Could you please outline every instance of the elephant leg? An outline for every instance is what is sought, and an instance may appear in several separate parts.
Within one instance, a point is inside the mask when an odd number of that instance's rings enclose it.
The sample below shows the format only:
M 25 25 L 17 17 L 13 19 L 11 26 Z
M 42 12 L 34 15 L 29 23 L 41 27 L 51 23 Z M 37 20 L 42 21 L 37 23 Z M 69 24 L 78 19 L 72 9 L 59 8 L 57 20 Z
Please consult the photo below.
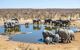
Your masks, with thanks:
M 75 36 L 74 35 L 72 40 L 75 40 Z
M 69 37 L 68 43 L 71 43 L 71 39 Z
M 70 38 L 72 39 L 70 40 L 75 40 L 75 38 L 73 34 Z
M 73 39 L 72 35 L 71 37 L 70 37 L 72 41 Z
M 55 38 L 57 43 L 59 43 L 59 38 L 60 40 L 59 34 L 58 36 L 57 34 Z
M 65 43 L 68 43 L 68 41 L 69 43 L 68 38 L 66 38 L 62 41 Z
M 61 43 L 65 42 L 64 41 L 61 37 Z
M 71 43 L 71 38 L 67 38 L 69 39 L 66 39 L 67 43 Z

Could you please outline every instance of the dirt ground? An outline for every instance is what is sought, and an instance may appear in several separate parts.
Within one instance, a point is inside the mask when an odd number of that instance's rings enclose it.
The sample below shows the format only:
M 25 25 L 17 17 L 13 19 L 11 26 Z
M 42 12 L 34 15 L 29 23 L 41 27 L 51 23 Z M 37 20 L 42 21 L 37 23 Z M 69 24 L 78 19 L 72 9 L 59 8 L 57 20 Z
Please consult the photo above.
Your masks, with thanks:
M 75 40 L 70 43 L 65 43 L 67 44 L 61 43 L 51 44 L 49 45 L 45 44 L 41 44 L 35 43 L 37 44 L 31 43 L 25 43 L 13 41 L 8 40 L 8 38 L 9 37 L 0 35 L 0 50 L 80 50 L 80 32 L 76 32 L 78 33 L 75 33 Z M 80 24 L 79 22 L 78 22 L 74 22 L 71 24 L 76 24 L 78 27 Z
M 51 45 L 43 44 L 38 44 L 28 43 L 16 42 L 12 41 L 8 41 L 8 40 L 9 39 L 4 36 L 0 36 L 0 50 L 18 50 L 16 49 L 21 50 L 26 49 L 27 50 L 31 50 L 29 49 L 34 50 L 80 50 L 80 32 L 76 32 L 78 33 L 75 33 L 75 40 L 70 43 L 65 43 L 67 44 L 62 43 L 50 44 Z

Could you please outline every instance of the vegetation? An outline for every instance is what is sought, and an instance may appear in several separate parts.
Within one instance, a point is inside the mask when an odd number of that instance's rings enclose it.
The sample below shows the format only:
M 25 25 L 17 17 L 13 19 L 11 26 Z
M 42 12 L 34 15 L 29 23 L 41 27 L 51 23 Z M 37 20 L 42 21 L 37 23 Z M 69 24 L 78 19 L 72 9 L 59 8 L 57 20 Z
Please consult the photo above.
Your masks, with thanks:
M 30 18 L 34 19 L 33 18 L 37 17 L 43 20 L 43 19 L 47 18 L 51 18 L 51 19 L 55 17 L 66 17 L 70 16 L 71 17 L 76 17 L 74 16 L 80 17 L 80 10 L 78 9 L 0 9 L 0 18 L 4 18 L 2 19 L 6 20 L 13 17 L 17 17 L 18 19 L 23 18 L 26 20 L 26 19 Z

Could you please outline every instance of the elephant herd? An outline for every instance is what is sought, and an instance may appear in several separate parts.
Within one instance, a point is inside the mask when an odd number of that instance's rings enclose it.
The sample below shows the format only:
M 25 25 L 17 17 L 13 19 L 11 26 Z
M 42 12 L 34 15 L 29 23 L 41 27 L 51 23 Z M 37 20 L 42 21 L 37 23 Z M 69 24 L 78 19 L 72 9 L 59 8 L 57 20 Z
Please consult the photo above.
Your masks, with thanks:
M 61 42 L 66 43 L 70 43 L 72 42 L 70 41 L 75 39 L 74 32 L 71 30 L 62 28 L 58 28 L 58 29 L 50 31 L 45 30 L 42 34 L 43 36 L 44 41 L 46 44 L 55 43 L 60 43 Z
M 71 21 L 70 23 L 70 20 L 53 20 L 49 18 L 47 18 L 44 20 L 44 24 L 50 23 L 48 24 L 54 24 L 54 26 L 66 27 L 70 25 Z M 39 24 L 41 20 L 38 18 L 39 19 L 34 19 L 33 21 L 33 25 L 35 23 Z
M 73 30 L 72 32 L 72 30 L 67 27 L 69 27 L 71 23 L 70 20 L 60 20 L 62 19 L 58 20 L 53 20 L 49 18 L 47 18 L 44 20 L 44 24 L 51 24 L 51 26 L 53 26 L 53 24 L 56 29 L 51 31 L 49 30 L 50 31 L 46 30 L 42 32 L 43 38 L 45 43 L 49 44 L 52 43 L 56 43 L 54 42 L 59 43 L 61 42 L 66 43 L 70 43 L 72 42 L 70 41 L 75 39 L 74 32 Z M 39 24 L 40 21 L 41 23 L 41 20 L 39 19 L 35 20 L 33 20 L 33 25 L 35 23 Z M 59 28 L 58 29 L 58 27 L 59 27 Z
M 17 18 L 13 18 L 9 20 L 8 19 L 5 23 L 4 21 L 4 27 L 7 28 L 12 28 L 19 25 L 18 19 Z
M 70 25 L 71 21 L 70 23 L 70 20 L 53 20 L 48 18 L 44 20 L 44 24 L 50 23 L 48 24 L 54 24 L 54 26 L 59 26 L 59 28 L 55 27 L 57 28 L 55 30 L 47 31 L 49 30 L 44 30 L 42 33 L 44 42 L 48 44 L 53 43 L 60 43 L 61 42 L 66 43 L 70 43 L 72 42 L 70 41 L 75 39 L 74 33 L 75 32 L 67 28 L 66 27 Z M 18 19 L 14 18 L 10 19 L 12 20 L 6 20 L 8 21 L 4 22 L 4 27 L 7 28 L 14 28 L 14 27 L 19 25 Z M 38 18 L 33 20 L 33 24 L 37 23 L 38 24 L 42 21 Z M 27 25 L 28 25 L 28 24 L 27 23 Z M 35 28 L 35 27 L 34 26 L 34 28 Z M 64 27 L 66 28 L 63 28 Z

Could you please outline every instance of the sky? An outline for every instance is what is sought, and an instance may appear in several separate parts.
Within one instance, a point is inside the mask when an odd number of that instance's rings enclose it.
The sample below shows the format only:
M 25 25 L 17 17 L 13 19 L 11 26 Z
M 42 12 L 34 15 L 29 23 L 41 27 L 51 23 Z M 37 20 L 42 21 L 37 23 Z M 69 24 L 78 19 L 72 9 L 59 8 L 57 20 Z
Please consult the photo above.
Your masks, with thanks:
M 0 8 L 80 8 L 80 0 L 0 0 Z

